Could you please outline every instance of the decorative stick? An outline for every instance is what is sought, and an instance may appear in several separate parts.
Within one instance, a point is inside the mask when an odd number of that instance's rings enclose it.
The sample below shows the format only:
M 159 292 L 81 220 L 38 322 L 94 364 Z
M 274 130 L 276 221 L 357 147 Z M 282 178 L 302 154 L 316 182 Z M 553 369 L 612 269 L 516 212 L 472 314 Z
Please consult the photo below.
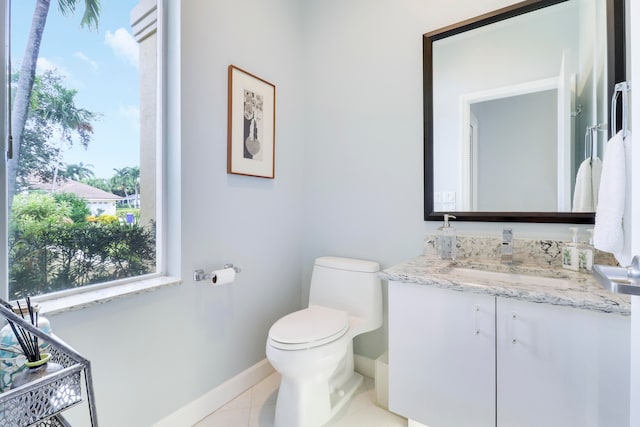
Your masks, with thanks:
M 26 299 L 27 307 L 29 312 L 31 323 L 31 324 L 35 326 L 34 321 L 34 315 L 33 308 L 30 301 L 30 297 L 28 295 Z
M 17 339 L 19 344 L 28 360 L 32 361 L 29 357 L 29 352 L 26 346 L 16 328 L 16 327 L 12 321 L 8 320 L 8 322 L 10 325 Z
M 35 336 L 34 334 L 34 343 L 35 347 L 36 361 L 39 360 L 40 360 L 40 349 L 38 343 L 38 336 Z M 36 321 L 34 326 L 37 328 L 38 326 L 38 311 L 37 313 L 36 311 L 35 316 Z
M 16 301 L 18 306 L 21 317 L 25 320 L 27 320 L 24 317 L 23 311 L 19 301 Z

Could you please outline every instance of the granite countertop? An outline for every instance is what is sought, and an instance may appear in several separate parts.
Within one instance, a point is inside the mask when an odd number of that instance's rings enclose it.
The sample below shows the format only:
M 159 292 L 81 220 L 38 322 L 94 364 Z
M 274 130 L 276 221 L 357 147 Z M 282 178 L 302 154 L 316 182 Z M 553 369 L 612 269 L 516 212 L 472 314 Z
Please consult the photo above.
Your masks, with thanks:
M 507 265 L 497 263 L 465 260 L 457 261 L 444 261 L 425 254 L 381 271 L 378 276 L 384 280 L 440 287 L 458 291 L 472 292 L 522 300 L 603 312 L 630 315 L 631 305 L 629 296 L 610 292 L 602 288 L 590 274 L 549 266 L 541 266 L 519 264 Z

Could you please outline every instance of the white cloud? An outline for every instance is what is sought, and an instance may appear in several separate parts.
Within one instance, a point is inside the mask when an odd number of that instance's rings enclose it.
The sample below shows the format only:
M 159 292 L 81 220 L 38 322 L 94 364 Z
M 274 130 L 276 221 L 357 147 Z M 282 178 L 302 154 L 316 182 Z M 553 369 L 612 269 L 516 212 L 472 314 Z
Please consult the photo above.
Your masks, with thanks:
M 139 129 L 140 119 L 140 111 L 138 107 L 129 105 L 130 106 L 121 106 L 119 110 L 119 114 L 135 129 Z
M 105 44 L 111 48 L 116 56 L 124 59 L 130 63 L 133 67 L 138 68 L 139 61 L 138 54 L 138 45 L 131 34 L 125 28 L 120 28 L 113 32 L 107 30 L 105 37 Z
M 57 70 L 60 75 L 66 78 L 70 76 L 69 72 L 61 66 L 50 60 L 44 57 L 39 57 L 36 66 L 36 70 L 37 74 L 41 74 L 47 71 Z
M 98 63 L 90 58 L 82 52 L 78 51 L 77 51 L 72 55 L 75 57 L 85 62 L 92 67 L 92 68 L 96 73 L 98 70 Z
M 36 67 L 36 71 L 37 75 L 41 75 L 47 71 L 55 71 L 57 75 L 61 77 L 63 83 L 66 87 L 75 89 L 79 90 L 85 87 L 85 85 L 83 81 L 79 79 L 62 66 L 51 60 L 45 57 L 39 57 L 37 61 Z

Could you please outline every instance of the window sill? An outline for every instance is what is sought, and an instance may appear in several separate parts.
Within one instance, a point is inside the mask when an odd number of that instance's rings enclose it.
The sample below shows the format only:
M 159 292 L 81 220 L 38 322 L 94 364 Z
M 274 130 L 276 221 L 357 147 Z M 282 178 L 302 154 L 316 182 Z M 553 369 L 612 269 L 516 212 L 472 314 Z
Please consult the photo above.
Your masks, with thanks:
M 161 288 L 181 284 L 182 280 L 178 278 L 165 276 L 161 276 L 97 289 L 84 292 L 67 295 L 45 300 L 37 301 L 41 314 L 51 315 L 78 310 L 128 296 L 151 292 Z

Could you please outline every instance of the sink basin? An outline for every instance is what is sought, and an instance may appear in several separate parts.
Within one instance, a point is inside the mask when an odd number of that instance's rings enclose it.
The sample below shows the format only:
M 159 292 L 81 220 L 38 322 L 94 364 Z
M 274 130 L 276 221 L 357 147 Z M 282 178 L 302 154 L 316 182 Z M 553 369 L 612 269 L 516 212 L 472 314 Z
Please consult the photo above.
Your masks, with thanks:
M 533 275 L 522 274 L 511 272 L 499 272 L 487 270 L 455 267 L 451 269 L 450 273 L 471 279 L 481 280 L 485 280 L 489 282 L 507 282 L 513 284 L 518 284 L 536 286 L 552 286 L 557 288 L 570 286 L 570 281 L 563 278 L 557 278 Z
M 640 258 L 635 256 L 630 267 L 619 267 L 600 265 L 593 265 L 593 275 L 597 282 L 604 288 L 612 292 L 633 295 L 640 295 Z

